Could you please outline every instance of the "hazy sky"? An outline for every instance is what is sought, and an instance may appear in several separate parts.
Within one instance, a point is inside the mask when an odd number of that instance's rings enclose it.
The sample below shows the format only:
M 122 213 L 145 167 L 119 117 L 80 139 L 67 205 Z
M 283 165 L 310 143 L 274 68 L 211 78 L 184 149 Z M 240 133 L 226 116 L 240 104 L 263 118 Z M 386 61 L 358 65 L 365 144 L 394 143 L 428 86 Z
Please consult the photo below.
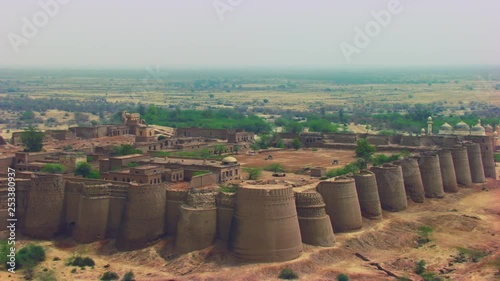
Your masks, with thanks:
M 54 0 L 0 0 L 0 66 L 49 65 L 82 66 L 137 66 L 142 67 L 150 65 L 174 66 L 278 66 L 297 65 L 320 66 L 375 65 L 460 65 L 477 64 L 500 65 L 500 0 L 414 0 L 399 0 L 399 14 L 392 13 L 390 21 L 384 26 L 363 46 L 354 44 L 356 26 L 362 30 L 374 20 L 372 11 L 386 10 L 391 0 L 366 0 L 362 1 L 334 0 L 273 0 L 64 0 L 67 4 L 58 4 L 59 8 L 44 24 L 44 10 L 39 3 L 59 3 Z M 24 17 L 32 24 L 36 14 L 40 27 L 37 32 L 26 33 L 31 39 L 23 35 Z M 358 51 L 350 55 L 350 64 L 340 48 L 342 41 Z M 220 9 L 218 13 L 214 6 L 214 2 Z M 16 54 L 14 44 L 18 50 Z

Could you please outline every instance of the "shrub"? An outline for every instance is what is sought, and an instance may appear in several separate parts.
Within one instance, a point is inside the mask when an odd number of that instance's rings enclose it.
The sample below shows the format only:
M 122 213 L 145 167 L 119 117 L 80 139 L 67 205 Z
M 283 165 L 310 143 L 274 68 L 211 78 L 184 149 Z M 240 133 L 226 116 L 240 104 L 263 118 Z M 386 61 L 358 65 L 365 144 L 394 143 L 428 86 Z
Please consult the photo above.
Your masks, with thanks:
M 250 168 L 246 168 L 243 170 L 249 174 L 249 180 L 256 180 L 260 178 L 262 171 L 262 170 L 258 168 L 254 168 L 248 167 Z
M 45 255 L 45 251 L 41 246 L 32 244 L 30 244 L 20 249 L 17 254 L 17 262 L 19 266 L 34 267 L 41 262 L 45 260 L 46 256 Z
M 65 172 L 65 168 L 63 165 L 59 164 L 46 164 L 42 167 L 41 171 L 45 173 L 57 174 L 61 174 Z
M 280 272 L 279 277 L 281 279 L 291 280 L 294 279 L 298 279 L 298 275 L 291 269 L 289 268 L 285 268 Z
M 358 163 L 357 162 L 355 163 L 350 163 L 346 165 L 342 168 L 334 169 L 327 171 L 326 175 L 328 179 L 329 178 L 336 177 L 344 175 L 351 173 L 358 173 L 359 171 Z
M 120 279 L 119 278 L 118 274 L 114 272 L 106 271 L 108 272 L 103 273 L 103 274 L 100 278 L 101 281 L 116 280 Z
M 71 271 L 71 273 L 76 273 L 77 272 L 76 268 L 73 268 Z
M 418 229 L 419 236 L 418 239 L 417 243 L 418 242 L 419 247 L 431 241 L 430 236 L 432 234 L 433 230 L 430 226 L 423 226 Z
M 55 276 L 55 272 L 51 270 L 49 271 L 46 269 L 44 269 L 44 272 L 40 273 L 38 277 L 37 276 L 37 281 L 52 281 L 57 280 Z
M 414 270 L 416 274 L 420 275 L 424 273 L 426 269 L 426 262 L 424 260 L 420 260 L 416 265 L 415 270 Z
M 282 172 L 286 172 L 286 171 L 281 164 L 277 163 L 273 163 L 265 167 L 264 168 L 265 171 L 269 171 L 277 173 Z
M 341 274 L 337 275 L 336 279 L 338 280 L 336 281 L 349 281 L 349 277 L 345 274 Z
M 158 137 L 158 141 L 165 139 L 167 138 L 163 135 L 161 135 Z
M 124 276 L 123 275 L 122 281 L 135 281 L 134 275 L 132 271 L 127 272 Z
M 229 184 L 231 185 L 222 185 L 220 186 L 220 190 L 221 192 L 230 193 L 236 193 L 238 190 L 238 186 L 236 185 Z
M 89 257 L 72 256 L 67 262 L 66 265 L 69 266 L 75 266 L 85 268 L 85 266 L 87 266 L 91 267 L 95 265 L 95 262 Z
M 496 162 L 500 162 L 500 153 L 495 153 L 494 156 L 494 161 Z

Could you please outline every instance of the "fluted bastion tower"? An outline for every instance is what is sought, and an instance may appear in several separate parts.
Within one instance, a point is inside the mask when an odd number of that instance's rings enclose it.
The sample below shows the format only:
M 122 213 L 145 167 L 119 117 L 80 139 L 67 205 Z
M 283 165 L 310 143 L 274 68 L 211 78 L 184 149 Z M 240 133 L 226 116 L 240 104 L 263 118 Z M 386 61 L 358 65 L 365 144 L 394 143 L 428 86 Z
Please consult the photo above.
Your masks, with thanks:
M 482 157 L 484 172 L 486 177 L 496 179 L 496 167 L 494 159 L 495 143 L 495 136 L 472 136 L 472 135 L 467 138 L 475 143 L 479 143 Z
M 133 250 L 143 248 L 163 235 L 164 231 L 164 222 L 166 199 L 165 185 L 131 185 L 129 191 L 121 224 L 119 233 L 116 242 L 116 247 L 120 250 Z
M 302 240 L 302 242 L 307 244 L 326 247 L 333 246 L 334 244 L 334 234 L 330 218 L 326 213 L 325 208 L 325 204 L 321 195 L 317 191 L 308 190 L 310 191 L 295 193 L 298 218 Z
M 451 150 L 455 171 L 457 182 L 458 183 L 467 187 L 472 187 L 472 181 L 467 152 L 466 147 L 456 146 L 451 149 Z
M 455 169 L 453 162 L 452 155 L 450 150 L 441 150 L 437 152 L 439 158 L 439 162 L 441 170 L 441 173 L 444 191 L 453 193 L 458 191 L 458 186 L 456 178 Z
M 74 239 L 79 242 L 86 243 L 104 239 L 106 236 L 108 222 L 109 202 L 109 184 L 102 184 L 100 185 L 84 185 L 83 187 L 78 206 L 78 213 L 77 222 L 73 234 Z
M 467 150 L 467 154 L 469 161 L 469 166 L 471 174 L 471 178 L 473 183 L 481 183 L 485 182 L 485 175 L 483 165 L 480 148 L 479 144 L 475 143 L 465 143 L 464 146 L 465 146 Z
M 316 187 L 317 191 L 321 194 L 326 205 L 326 212 L 331 218 L 333 228 L 335 233 L 340 232 L 345 232 L 359 230 L 362 226 L 362 216 L 354 179 L 344 177 L 340 177 L 333 180 L 320 182 Z
M 180 207 L 185 203 L 187 196 L 187 190 L 179 190 L 167 189 L 166 194 L 166 206 L 165 223 L 166 233 L 169 235 L 175 235 L 177 232 L 177 226 L 180 214 Z
M 179 252 L 189 252 L 203 249 L 209 246 L 215 241 L 217 228 L 216 226 L 217 212 L 215 202 L 216 192 L 205 192 L 199 191 L 199 193 L 188 193 L 187 198 L 187 202 L 180 207 L 180 215 L 177 228 L 176 245 Z
M 371 171 L 375 174 L 377 182 L 380 201 L 381 203 L 382 209 L 395 212 L 405 210 L 407 207 L 407 201 L 405 189 L 403 179 L 402 168 L 399 166 L 387 164 L 381 167 L 372 167 Z
M 229 238 L 232 220 L 234 214 L 234 210 L 236 202 L 236 193 L 229 193 L 219 192 L 216 197 L 217 217 L 217 238 L 225 242 L 229 241 Z
M 357 193 L 362 215 L 363 217 L 376 220 L 378 219 L 382 219 L 382 210 L 378 193 L 378 189 L 376 180 L 375 175 L 371 172 L 367 171 L 363 171 L 358 174 L 355 174 L 354 176 Z
M 65 187 L 63 177 L 56 175 L 40 175 L 32 176 L 30 187 L 28 191 L 28 202 L 24 225 L 24 231 L 26 235 L 35 238 L 48 239 L 52 238 L 61 230 L 64 205 L 64 195 Z
M 296 210 L 294 194 L 291 188 L 277 185 L 266 185 L 264 186 L 257 186 L 239 187 L 236 199 L 236 206 L 231 229 L 230 248 L 234 253 L 235 256 L 244 260 L 256 262 L 276 262 L 292 260 L 299 257 L 302 252 L 302 245 L 299 225 Z
M 396 165 L 400 165 L 402 169 L 405 189 L 407 195 L 413 202 L 418 203 L 423 203 L 425 198 L 425 193 L 419 166 L 417 158 L 407 158 L 400 161 L 395 162 Z
M 431 153 L 433 154 L 422 155 L 418 157 L 419 161 L 419 165 L 426 197 L 431 198 L 440 198 L 444 197 L 444 191 L 440 165 L 439 164 L 439 158 L 437 154 Z

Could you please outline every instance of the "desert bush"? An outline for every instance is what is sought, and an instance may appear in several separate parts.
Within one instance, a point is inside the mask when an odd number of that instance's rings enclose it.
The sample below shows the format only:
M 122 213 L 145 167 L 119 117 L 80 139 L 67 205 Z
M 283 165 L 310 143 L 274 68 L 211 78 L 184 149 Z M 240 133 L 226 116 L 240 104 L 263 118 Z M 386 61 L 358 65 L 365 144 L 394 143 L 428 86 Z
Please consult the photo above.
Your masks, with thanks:
M 40 262 L 44 261 L 46 257 L 45 255 L 45 251 L 41 246 L 32 244 L 30 244 L 20 249 L 17 254 L 17 263 L 19 267 L 34 267 L 40 263 Z
M 123 275 L 122 281 L 135 281 L 134 275 L 132 271 L 127 272 L 124 276 Z
M 292 269 L 288 268 L 284 268 L 280 273 L 278 277 L 281 279 L 291 280 L 296 279 L 298 279 L 298 276 Z
M 65 172 L 65 168 L 63 165 L 59 164 L 52 164 L 48 163 L 50 164 L 46 164 L 42 167 L 41 172 L 55 174 L 61 174 Z
M 260 178 L 262 171 L 262 170 L 258 168 L 254 168 L 248 167 L 250 168 L 246 168 L 243 170 L 249 174 L 249 180 L 256 180 Z
M 430 236 L 432 234 L 433 230 L 430 226 L 423 226 L 419 228 L 418 227 L 418 232 L 419 236 L 417 241 L 419 247 L 431 241 Z
M 345 274 L 339 274 L 338 276 L 337 274 L 336 280 L 339 281 L 349 281 L 349 277 Z
M 66 264 L 68 266 L 76 266 L 84 268 L 86 266 L 87 266 L 91 267 L 95 265 L 95 262 L 89 257 L 74 256 L 69 259 L 68 260 Z
M 276 173 L 282 172 L 286 172 L 282 164 L 277 163 L 273 163 L 273 164 L 268 165 L 264 167 L 264 170 Z
M 220 190 L 221 192 L 230 193 L 236 193 L 238 190 L 238 186 L 233 184 L 228 184 L 230 185 L 222 185 L 220 186 Z
M 104 274 L 100 277 L 100 281 L 105 281 L 118 280 L 119 278 L 118 274 L 114 272 L 106 271 L 108 272 L 102 273 Z

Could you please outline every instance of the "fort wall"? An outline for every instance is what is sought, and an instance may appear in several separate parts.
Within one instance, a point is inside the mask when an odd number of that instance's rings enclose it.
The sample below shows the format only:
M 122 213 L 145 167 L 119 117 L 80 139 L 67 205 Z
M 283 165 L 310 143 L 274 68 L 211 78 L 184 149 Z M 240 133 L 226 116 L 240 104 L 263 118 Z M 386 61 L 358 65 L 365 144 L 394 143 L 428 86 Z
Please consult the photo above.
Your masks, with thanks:
M 212 245 L 216 237 L 217 229 L 217 211 L 215 203 L 216 192 L 207 192 L 205 193 L 188 193 L 186 203 L 181 205 L 176 238 L 176 246 L 178 251 L 184 253 L 202 249 Z
M 425 196 L 429 198 L 440 198 L 444 197 L 444 190 L 442 178 L 441 173 L 441 169 L 439 163 L 439 159 L 438 155 L 435 154 L 431 155 L 423 155 L 418 158 L 421 175 L 425 193 Z
M 372 167 L 371 171 L 375 174 L 376 178 L 381 205 L 384 210 L 395 212 L 405 210 L 407 207 L 407 201 L 403 177 L 402 169 L 400 166 L 390 165 L 385 165 L 382 167 Z
M 402 168 L 405 190 L 407 195 L 413 202 L 418 203 L 423 203 L 425 198 L 425 193 L 419 166 L 418 160 L 414 158 L 407 158 L 402 160 L 394 163 L 401 166 Z
M 236 257 L 247 261 L 262 262 L 276 262 L 292 260 L 299 257 L 302 252 L 302 244 L 294 196 L 292 189 L 288 187 L 278 186 L 255 186 L 251 188 L 243 187 L 238 188 L 236 208 L 233 219 L 229 245 Z
M 74 229 L 73 236 L 76 241 L 83 243 L 88 243 L 103 239 L 106 237 L 109 209 L 109 184 L 103 185 L 87 185 L 83 187 L 82 193 L 80 196 L 77 222 Z
M 378 189 L 375 175 L 370 172 L 365 171 L 360 173 L 353 176 L 355 181 L 358 199 L 361 211 L 363 217 L 376 220 L 378 219 L 382 219 L 382 212 L 381 205 L 378 193 Z
M 452 157 L 455 169 L 456 178 L 458 183 L 466 187 L 472 187 L 472 179 L 469 165 L 469 161 L 467 151 L 465 147 L 453 147 L 451 149 Z
M 323 198 L 326 205 L 326 213 L 330 216 L 334 232 L 336 233 L 341 232 L 346 232 L 358 230 L 362 227 L 362 216 L 354 179 L 350 178 L 336 178 L 333 180 L 320 182 L 316 188 Z
M 481 183 L 485 182 L 485 173 L 484 171 L 480 148 L 479 144 L 475 143 L 465 143 L 464 146 L 466 147 L 468 159 L 469 159 L 469 166 L 471 174 L 471 178 L 473 183 Z
M 180 215 L 180 209 L 181 205 L 183 205 L 186 200 L 187 196 L 187 191 L 183 190 L 178 190 L 166 189 L 166 200 L 165 229 L 166 233 L 170 235 L 175 235 L 177 232 L 177 226 Z
M 164 233 L 166 192 L 165 191 L 166 187 L 162 185 L 147 185 L 141 186 L 135 185 L 131 185 L 129 190 L 121 225 L 116 242 L 116 247 L 121 250 L 132 250 L 145 247 L 156 240 Z
M 302 241 L 304 243 L 317 246 L 329 247 L 334 245 L 335 242 L 333 229 L 330 218 L 326 213 L 325 208 L 325 204 L 321 195 L 315 191 L 307 191 L 303 192 L 295 193 L 296 201 L 297 213 Z
M 445 192 L 458 192 L 458 186 L 456 178 L 455 169 L 453 162 L 452 155 L 450 150 L 441 150 L 437 152 L 439 157 L 439 164 L 440 164 L 443 187 Z
M 234 214 L 234 210 L 236 202 L 236 193 L 229 193 L 219 192 L 216 197 L 217 217 L 217 238 L 225 242 L 229 241 L 230 233 L 232 218 Z
M 495 139 L 489 136 L 470 136 L 467 138 L 471 141 L 480 145 L 481 154 L 483 163 L 484 173 L 487 178 L 492 178 L 496 179 L 497 175 L 496 174 L 496 168 L 494 159 L 495 143 Z
M 64 181 L 61 176 L 53 175 L 36 175 L 31 179 L 31 183 L 28 192 L 28 202 L 24 224 L 24 231 L 26 235 L 35 238 L 48 239 L 52 238 L 60 231 L 62 220 L 64 204 L 64 196 L 65 190 Z

